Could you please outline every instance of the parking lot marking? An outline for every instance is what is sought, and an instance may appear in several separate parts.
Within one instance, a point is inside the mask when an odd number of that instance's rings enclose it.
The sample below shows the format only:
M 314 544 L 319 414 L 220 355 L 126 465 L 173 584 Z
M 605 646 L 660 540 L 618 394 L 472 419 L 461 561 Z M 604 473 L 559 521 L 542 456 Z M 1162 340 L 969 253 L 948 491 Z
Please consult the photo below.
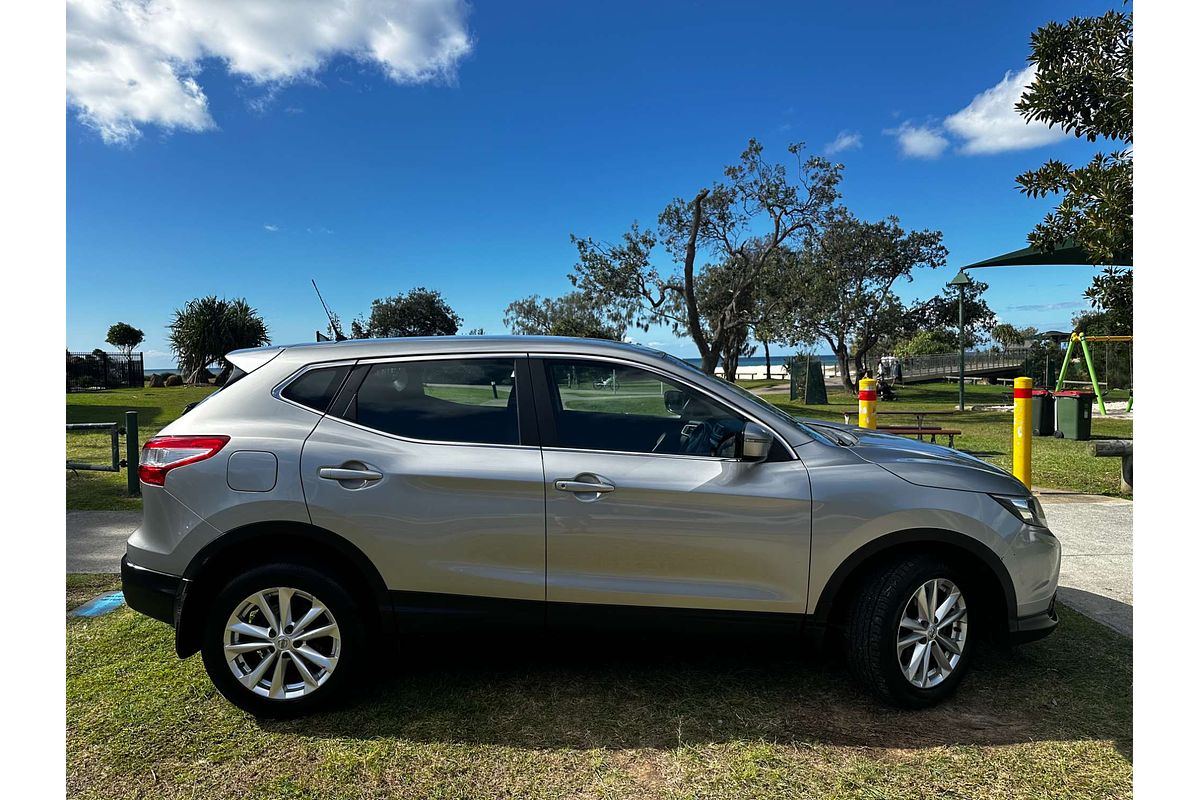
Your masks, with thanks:
M 95 598 L 69 612 L 68 616 L 96 617 L 115 610 L 124 604 L 123 591 L 115 591 Z

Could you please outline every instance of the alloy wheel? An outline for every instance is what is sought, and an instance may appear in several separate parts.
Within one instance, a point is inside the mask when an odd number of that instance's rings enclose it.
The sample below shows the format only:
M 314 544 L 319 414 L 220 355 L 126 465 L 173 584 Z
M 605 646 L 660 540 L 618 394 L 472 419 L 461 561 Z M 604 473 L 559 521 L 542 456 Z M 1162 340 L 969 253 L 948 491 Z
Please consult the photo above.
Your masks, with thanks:
M 951 580 L 935 577 L 917 588 L 904 607 L 897 632 L 897 657 L 904 676 L 915 687 L 925 689 L 936 686 L 949 677 L 960 661 L 966 642 L 968 620 L 966 602 L 960 590 Z
M 341 649 L 341 637 L 336 620 L 328 607 L 312 594 L 289 586 L 261 590 L 240 602 L 227 621 L 224 633 L 224 652 L 226 661 L 237 680 L 254 694 L 273 700 L 288 700 L 311 694 L 327 682 L 336 668 Z

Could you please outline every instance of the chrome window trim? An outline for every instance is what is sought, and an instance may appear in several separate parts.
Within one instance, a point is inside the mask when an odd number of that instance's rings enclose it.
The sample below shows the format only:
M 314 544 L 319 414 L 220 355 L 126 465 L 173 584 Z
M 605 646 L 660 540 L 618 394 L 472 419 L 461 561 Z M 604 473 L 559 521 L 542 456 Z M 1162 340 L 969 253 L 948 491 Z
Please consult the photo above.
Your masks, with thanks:
M 271 395 L 280 401 L 320 416 L 325 416 L 326 412 L 317 410 L 282 396 L 282 392 L 291 384 L 307 372 L 315 369 L 334 368 L 346 366 L 352 369 L 357 362 L 355 359 L 341 359 L 336 361 L 324 362 L 314 362 L 303 366 L 291 373 L 277 384 L 271 391 Z
M 274 388 L 271 394 L 283 402 L 324 417 L 328 415 L 281 396 L 281 392 L 292 382 L 311 369 L 334 367 L 417 361 L 436 361 L 470 359 L 536 358 L 545 360 L 566 359 L 600 361 L 648 371 L 689 387 L 717 404 L 767 428 L 784 447 L 792 460 L 800 460 L 795 449 L 773 426 L 756 415 L 745 411 L 686 377 L 654 365 L 607 355 L 582 355 L 574 351 L 547 350 L 530 352 L 503 351 L 489 352 L 455 352 L 384 356 L 313 363 L 305 365 L 289 375 Z M 741 462 L 737 459 L 727 457 L 610 450 L 592 450 L 584 448 L 556 447 L 434 440 L 406 437 L 386 432 L 337 417 L 330 417 L 341 423 L 372 433 L 408 443 L 529 450 L 542 449 L 564 452 L 619 454 L 681 458 L 695 460 Z
M 531 353 L 529 357 L 550 360 L 566 358 L 581 360 L 591 360 L 615 363 L 661 375 L 695 390 L 720 406 L 762 426 L 771 432 L 775 439 L 781 442 L 788 452 L 792 460 L 799 460 L 797 453 L 793 447 L 774 427 L 757 416 L 735 406 L 731 406 L 730 401 L 716 395 L 705 387 L 697 385 L 694 381 L 661 368 L 636 361 L 609 356 L 577 355 L 547 351 L 543 353 Z M 704 456 L 681 454 L 640 453 L 635 451 L 591 450 L 580 448 L 556 447 L 543 447 L 550 450 L 604 453 L 627 453 L 642 455 L 680 457 L 724 461 L 740 461 L 718 456 Z

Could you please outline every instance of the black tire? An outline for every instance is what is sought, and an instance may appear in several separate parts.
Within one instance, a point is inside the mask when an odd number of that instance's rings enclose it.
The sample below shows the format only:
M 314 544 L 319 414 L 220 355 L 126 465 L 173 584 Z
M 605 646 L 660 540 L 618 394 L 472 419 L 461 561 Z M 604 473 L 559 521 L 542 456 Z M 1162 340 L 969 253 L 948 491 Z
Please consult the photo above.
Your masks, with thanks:
M 962 574 L 938 559 L 928 556 L 912 556 L 882 567 L 866 578 L 851 606 L 846 633 L 847 662 L 852 674 L 877 698 L 889 704 L 905 708 L 925 708 L 936 704 L 953 694 L 969 668 L 975 640 L 979 634 L 978 626 L 967 635 L 958 661 L 953 670 L 936 685 L 926 688 L 915 686 L 904 674 L 897 651 L 897 636 L 903 611 L 918 588 L 930 580 L 941 578 L 955 583 L 965 602 L 969 619 L 971 610 L 978 611 L 980 605 L 973 600 L 972 588 Z
M 337 579 L 326 575 L 311 566 L 286 563 L 276 563 L 255 568 L 231 580 L 217 595 L 208 608 L 201 649 L 206 670 L 218 691 L 233 704 L 254 715 L 271 718 L 287 718 L 306 714 L 344 699 L 368 661 L 367 645 L 368 639 L 361 610 L 356 602 Z M 230 617 L 246 599 L 256 594 L 277 587 L 286 587 L 308 593 L 320 601 L 336 620 L 340 641 L 336 664 L 326 680 L 308 694 L 288 699 L 273 699 L 257 694 L 238 680 L 225 656 L 225 629 Z M 292 677 L 299 676 L 292 665 Z M 289 654 L 290 659 L 297 659 L 296 654 Z

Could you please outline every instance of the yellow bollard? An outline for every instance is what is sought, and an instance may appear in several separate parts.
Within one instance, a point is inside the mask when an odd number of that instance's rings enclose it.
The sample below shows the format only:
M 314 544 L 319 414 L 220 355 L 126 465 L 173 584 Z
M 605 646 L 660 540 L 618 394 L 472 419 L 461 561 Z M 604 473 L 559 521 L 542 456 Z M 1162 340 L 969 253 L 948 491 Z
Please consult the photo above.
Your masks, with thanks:
M 870 377 L 861 379 L 859 386 L 859 409 L 858 424 L 859 428 L 876 429 L 876 423 L 877 381 Z
M 1028 377 L 1017 377 L 1014 383 L 1013 442 L 1013 475 L 1024 484 L 1026 488 L 1031 488 L 1031 453 L 1033 426 L 1032 415 L 1032 393 L 1033 379 Z

